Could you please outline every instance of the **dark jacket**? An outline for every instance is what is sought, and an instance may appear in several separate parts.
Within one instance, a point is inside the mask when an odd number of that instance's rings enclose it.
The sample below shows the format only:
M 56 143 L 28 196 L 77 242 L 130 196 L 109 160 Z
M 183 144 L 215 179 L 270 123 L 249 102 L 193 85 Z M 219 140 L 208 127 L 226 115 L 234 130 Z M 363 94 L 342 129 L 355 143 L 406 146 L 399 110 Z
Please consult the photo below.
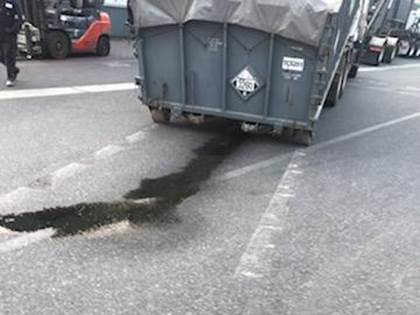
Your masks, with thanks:
M 0 0 L 0 34 L 14 34 L 14 35 L 18 33 L 22 25 L 23 19 L 21 11 L 18 4 L 16 0 Z

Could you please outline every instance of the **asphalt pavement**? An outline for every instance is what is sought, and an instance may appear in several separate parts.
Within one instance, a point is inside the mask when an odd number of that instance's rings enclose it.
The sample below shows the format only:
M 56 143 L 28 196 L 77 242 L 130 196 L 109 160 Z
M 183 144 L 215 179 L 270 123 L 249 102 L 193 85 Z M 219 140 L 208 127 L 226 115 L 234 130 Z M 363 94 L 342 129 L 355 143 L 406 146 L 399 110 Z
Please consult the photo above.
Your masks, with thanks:
M 20 62 L 21 74 L 15 90 L 0 90 L 0 314 L 294 314 L 300 315 L 327 314 L 420 314 L 420 166 L 420 102 L 419 61 L 399 59 L 391 66 L 363 68 L 357 79 L 351 81 L 338 106 L 325 111 L 320 120 L 314 143 L 311 147 L 302 147 L 268 135 L 246 135 L 239 132 L 227 121 L 213 121 L 201 126 L 178 122 L 166 126 L 153 124 L 147 109 L 139 104 L 134 87 L 117 85 L 132 83 L 137 67 L 128 42 L 116 42 L 110 57 L 75 57 L 64 61 L 36 60 Z

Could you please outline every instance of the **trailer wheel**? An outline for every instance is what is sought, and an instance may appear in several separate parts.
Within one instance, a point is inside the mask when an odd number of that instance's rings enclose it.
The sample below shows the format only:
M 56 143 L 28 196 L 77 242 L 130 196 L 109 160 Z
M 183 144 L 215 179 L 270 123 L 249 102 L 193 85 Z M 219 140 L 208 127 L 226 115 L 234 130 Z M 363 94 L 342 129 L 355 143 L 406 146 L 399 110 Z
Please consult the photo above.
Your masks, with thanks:
M 410 48 L 407 54 L 408 57 L 412 57 L 415 56 L 416 52 L 416 47 L 413 43 L 412 45 L 411 43 Z
M 309 130 L 295 129 L 296 128 L 287 127 L 283 127 L 281 135 L 288 141 L 290 141 L 296 144 L 304 145 L 309 147 L 312 143 L 313 137 L 313 132 Z
M 151 113 L 152 120 L 156 123 L 161 124 L 165 124 L 169 123 L 170 119 L 170 110 L 161 108 L 149 107 L 149 109 Z
M 351 67 L 350 72 L 349 70 L 348 78 L 351 79 L 356 78 L 358 73 L 359 67 L 359 65 L 355 64 L 354 63 Z
M 309 146 L 312 144 L 313 138 L 313 132 L 309 130 L 296 130 L 295 133 L 294 138 L 294 142 L 305 146 Z
M 96 51 L 96 55 L 103 57 L 108 56 L 110 52 L 111 49 L 110 40 L 108 36 L 101 36 L 98 41 Z
M 65 33 L 57 31 L 56 31 L 49 33 L 47 37 L 47 48 L 49 56 L 54 59 L 65 59 L 70 53 L 71 48 L 70 45 L 70 41 L 68 37 Z
M 348 80 L 349 78 L 349 74 L 352 66 L 348 63 L 350 62 L 346 59 L 342 72 L 343 72 L 342 76 L 342 80 L 339 92 L 339 98 L 341 98 L 343 96 L 345 88 L 347 87 Z
M 343 71 L 338 71 L 335 76 L 332 84 L 328 93 L 328 94 L 325 105 L 328 107 L 332 107 L 336 106 L 338 102 L 340 97 L 343 80 Z
M 374 66 L 379 66 L 383 61 L 385 53 L 385 49 L 381 49 L 383 50 L 379 53 L 377 53 L 375 54 L 376 60 L 375 58 Z
M 385 49 L 384 57 L 383 58 L 383 62 L 390 64 L 395 58 L 397 54 L 397 47 L 395 46 L 387 46 Z

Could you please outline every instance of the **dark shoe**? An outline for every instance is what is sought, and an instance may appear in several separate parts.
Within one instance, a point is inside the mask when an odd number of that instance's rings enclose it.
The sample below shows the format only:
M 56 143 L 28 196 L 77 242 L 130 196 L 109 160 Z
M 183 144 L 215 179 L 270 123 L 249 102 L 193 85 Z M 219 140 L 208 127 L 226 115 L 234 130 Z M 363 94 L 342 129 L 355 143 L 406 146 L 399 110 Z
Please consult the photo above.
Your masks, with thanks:
M 11 82 L 12 80 L 13 82 L 16 81 L 17 77 L 20 72 L 20 69 L 17 67 L 16 66 L 12 76 L 9 78 Z

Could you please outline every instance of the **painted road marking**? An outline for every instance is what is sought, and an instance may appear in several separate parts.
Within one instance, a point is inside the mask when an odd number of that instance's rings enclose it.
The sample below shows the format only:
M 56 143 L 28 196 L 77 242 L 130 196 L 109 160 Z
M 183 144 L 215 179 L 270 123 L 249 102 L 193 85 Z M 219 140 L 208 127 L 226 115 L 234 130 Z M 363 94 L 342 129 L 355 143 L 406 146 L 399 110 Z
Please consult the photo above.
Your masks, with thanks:
M 239 264 L 236 269 L 235 276 L 243 276 L 249 278 L 263 278 L 271 269 L 271 259 L 275 252 L 275 246 L 272 244 L 283 231 L 286 220 L 289 211 L 288 202 L 295 196 L 289 191 L 296 191 L 298 179 L 304 173 L 296 174 L 292 170 L 299 169 L 304 158 L 303 152 L 297 150 L 293 155 L 285 171 L 267 208 L 264 213 L 256 230 L 252 236 L 244 253 L 241 257 Z
M 269 246 L 283 231 L 289 209 L 288 204 L 289 200 L 294 199 L 294 194 L 297 190 L 297 182 L 299 177 L 303 175 L 303 170 L 300 169 L 304 155 L 337 144 L 369 134 L 382 129 L 388 128 L 401 123 L 420 117 L 420 112 L 419 112 L 383 123 L 335 138 L 302 150 L 293 155 L 283 176 L 280 181 L 267 209 L 266 209 L 256 230 L 252 236 L 244 253 L 241 257 L 239 264 L 235 271 L 235 275 L 240 277 L 255 278 L 261 278 L 267 276 L 270 269 L 271 258 L 274 253 L 274 249 Z
M 416 112 L 416 113 L 375 125 L 371 127 L 365 128 L 358 131 L 334 138 L 330 140 L 316 144 L 306 149 L 302 149 L 302 151 L 307 153 L 312 152 L 337 144 L 357 138 L 401 123 L 415 119 L 420 117 L 420 112 Z M 272 158 L 249 165 L 223 174 L 215 177 L 213 181 L 226 181 L 241 177 L 250 173 L 277 165 L 291 158 L 296 153 L 292 152 L 281 156 Z M 88 166 L 80 163 L 72 163 L 52 173 L 52 179 L 55 179 L 56 183 L 72 176 Z M 29 192 L 40 191 L 26 187 L 20 187 L 0 197 L 0 205 L 13 200 L 18 200 L 23 195 L 25 195 Z M 299 174 L 300 170 L 291 170 Z
M 39 242 L 49 238 L 55 234 L 55 230 L 50 228 L 41 230 L 31 233 L 26 233 L 1 243 L 0 244 L 0 254 L 2 254 L 20 249 L 26 247 L 31 244 Z
M 289 166 L 289 170 L 283 176 L 288 176 L 292 179 L 303 174 L 299 168 L 299 159 L 303 158 L 306 154 L 312 152 L 363 136 L 404 122 L 412 120 L 420 117 L 420 111 L 412 114 L 367 128 L 341 136 L 332 139 L 301 150 L 297 152 L 289 153 L 282 156 L 273 158 L 246 166 L 242 168 L 228 172 L 223 175 L 217 177 L 214 179 L 223 181 L 233 179 L 255 171 L 267 168 L 271 166 L 277 165 L 281 162 L 290 159 Z M 3 206 L 23 199 L 26 195 L 41 191 L 25 187 L 21 187 L 1 197 L 0 198 L 0 206 Z M 280 201 L 284 202 L 292 197 L 295 190 L 293 179 L 290 184 L 287 178 L 281 180 L 278 186 L 278 191 L 276 191 L 276 198 L 280 198 Z M 85 166 L 77 163 L 73 163 L 65 167 L 54 172 L 55 176 L 55 180 L 63 180 L 75 174 Z M 246 267 L 253 268 L 253 264 L 248 264 L 249 259 L 252 259 L 252 252 L 249 257 L 245 257 L 243 263 L 237 268 L 237 272 L 245 275 L 247 272 L 241 269 Z M 264 223 L 263 219 L 268 219 L 274 221 L 277 217 L 272 215 L 270 206 L 266 212 L 261 222 Z M 265 225 L 266 229 L 276 231 L 280 231 L 281 227 L 274 225 Z M 270 243 L 267 243 L 262 246 L 267 249 L 271 249 Z M 261 235 L 256 232 L 255 237 L 257 243 Z M 0 248 L 4 247 L 4 243 L 0 243 Z M 272 202 L 274 207 L 275 198 L 273 197 Z
M 62 182 L 78 173 L 79 173 L 88 168 L 88 165 L 79 163 L 71 163 L 53 172 L 51 176 L 51 181 L 53 186 L 59 185 Z
M 302 151 L 307 153 L 312 152 L 337 144 L 357 138 L 401 123 L 415 119 L 420 117 L 420 112 L 416 112 L 416 113 L 382 123 L 369 127 L 341 136 L 313 145 L 312 146 L 302 150 Z M 279 164 L 289 159 L 294 153 L 289 153 L 281 156 L 272 158 L 243 167 L 226 173 L 216 177 L 215 178 L 216 181 L 225 181 L 234 179 L 256 171 L 271 167 Z
M 247 174 L 276 165 L 288 160 L 293 156 L 293 152 L 289 153 L 279 156 L 280 157 L 275 157 L 259 162 L 240 168 L 227 172 L 214 178 L 215 181 L 226 181 L 241 177 Z
M 320 143 L 306 149 L 305 152 L 312 152 L 337 144 L 363 136 L 374 132 L 394 126 L 420 117 L 420 111 L 412 114 L 404 116 L 400 118 L 391 120 L 387 122 L 383 123 L 377 124 L 373 126 L 362 129 L 358 131 L 334 138 L 330 140 Z
M 376 72 L 391 71 L 396 70 L 409 69 L 420 68 L 420 63 L 415 63 L 417 64 L 409 64 L 392 66 L 376 67 L 365 67 L 359 68 L 359 72 Z
M 117 145 L 109 145 L 99 150 L 95 153 L 95 159 L 99 160 L 102 159 L 106 159 L 115 155 L 125 150 L 125 148 L 121 146 Z
M 395 94 L 407 96 L 419 97 L 420 93 L 420 89 L 418 89 L 411 87 L 391 88 L 387 88 L 380 86 L 369 86 L 361 85 L 360 83 L 354 84 L 354 83 L 350 85 L 355 88 L 369 90 L 377 91 L 385 93 Z
M 1 227 L 0 228 L 0 235 L 9 235 L 14 233 L 14 232 L 8 229 Z
M 144 131 L 140 131 L 126 137 L 126 141 L 130 144 L 134 144 L 139 142 L 145 139 L 146 137 L 146 133 Z
M 30 197 L 36 198 L 38 194 L 42 190 L 39 190 L 27 187 L 20 187 L 8 193 L 1 196 L 0 197 L 0 208 L 3 212 L 6 208 L 10 207 L 19 202 Z
M 59 87 L 53 88 L 28 89 L 22 90 L 14 90 L 0 91 L 0 100 L 7 100 L 22 99 L 40 97 L 47 97 L 67 95 L 74 95 L 92 93 L 97 93 L 114 92 L 123 91 L 134 90 L 136 87 L 134 83 L 118 83 L 116 84 L 86 85 L 82 86 Z

